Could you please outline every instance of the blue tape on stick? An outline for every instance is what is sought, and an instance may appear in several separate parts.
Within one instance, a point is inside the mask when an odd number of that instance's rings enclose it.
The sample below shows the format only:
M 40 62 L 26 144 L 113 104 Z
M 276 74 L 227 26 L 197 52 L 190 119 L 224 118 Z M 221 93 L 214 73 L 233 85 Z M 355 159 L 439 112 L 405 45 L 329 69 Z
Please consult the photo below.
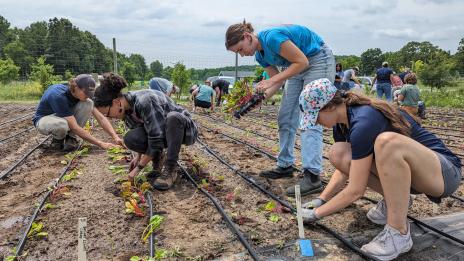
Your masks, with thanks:
M 314 256 L 313 248 L 312 247 L 311 240 L 304 239 L 300 239 L 302 240 L 299 240 L 300 248 L 302 256 Z

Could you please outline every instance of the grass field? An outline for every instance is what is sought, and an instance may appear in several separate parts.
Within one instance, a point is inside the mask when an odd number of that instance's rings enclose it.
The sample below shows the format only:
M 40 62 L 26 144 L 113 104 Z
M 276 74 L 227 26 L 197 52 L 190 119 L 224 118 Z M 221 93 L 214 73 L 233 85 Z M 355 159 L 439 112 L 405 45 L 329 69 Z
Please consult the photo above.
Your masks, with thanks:
M 421 97 L 425 102 L 427 106 L 458 108 L 464 108 L 464 82 L 462 82 L 456 86 L 448 87 L 439 90 L 435 89 L 431 91 L 429 87 L 418 85 L 421 90 Z M 16 81 L 6 85 L 0 83 L 0 102 L 9 102 L 13 101 L 18 102 L 39 102 L 41 95 L 39 83 L 27 81 L 25 82 Z M 141 86 L 141 82 L 136 82 L 132 87 L 123 89 L 124 92 L 142 89 L 146 89 L 146 81 L 145 86 Z M 284 93 L 278 93 L 272 98 L 279 104 Z M 180 100 L 186 100 L 187 96 L 184 94 Z

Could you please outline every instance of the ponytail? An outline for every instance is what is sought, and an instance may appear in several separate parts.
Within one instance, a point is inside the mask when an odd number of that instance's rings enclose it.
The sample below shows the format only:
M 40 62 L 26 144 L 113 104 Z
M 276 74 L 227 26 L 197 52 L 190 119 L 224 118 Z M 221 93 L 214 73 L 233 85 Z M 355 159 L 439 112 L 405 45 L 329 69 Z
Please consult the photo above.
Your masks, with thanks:
M 382 113 L 390 122 L 394 130 L 401 134 L 410 137 L 410 130 L 411 126 L 407 119 L 401 114 L 399 108 L 388 103 L 384 101 L 370 98 L 364 95 L 359 94 L 351 92 L 346 92 L 342 90 L 338 90 L 335 94 L 331 101 L 322 108 L 322 110 L 334 107 L 343 103 L 347 106 L 364 105 L 369 105 L 373 107 Z

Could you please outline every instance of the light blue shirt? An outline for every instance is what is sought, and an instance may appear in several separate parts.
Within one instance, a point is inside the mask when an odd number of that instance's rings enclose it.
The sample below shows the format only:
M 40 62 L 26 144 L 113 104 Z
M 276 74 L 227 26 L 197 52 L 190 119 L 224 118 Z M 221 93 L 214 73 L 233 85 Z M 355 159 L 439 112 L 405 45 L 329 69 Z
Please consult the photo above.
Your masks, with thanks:
M 198 94 L 196 97 L 197 100 L 208 102 L 212 102 L 212 98 L 214 90 L 210 86 L 206 85 L 200 85 L 198 89 Z
M 306 56 L 310 56 L 319 52 L 324 43 L 321 37 L 306 27 L 298 25 L 285 25 L 264 30 L 258 33 L 258 38 L 263 50 L 261 51 L 257 51 L 255 55 L 256 60 L 261 66 L 265 68 L 272 65 L 275 66 L 281 66 L 288 67 L 291 63 L 280 55 L 281 44 L 288 40 L 292 41 Z

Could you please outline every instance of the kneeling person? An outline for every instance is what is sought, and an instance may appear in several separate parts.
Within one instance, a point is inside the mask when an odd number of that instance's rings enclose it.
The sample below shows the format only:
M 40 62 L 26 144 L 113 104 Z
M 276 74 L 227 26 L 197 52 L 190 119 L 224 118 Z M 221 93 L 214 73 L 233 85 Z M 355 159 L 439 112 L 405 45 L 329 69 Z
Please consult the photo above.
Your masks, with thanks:
M 200 85 L 192 92 L 192 96 L 194 101 L 194 110 L 195 112 L 195 107 L 200 107 L 206 109 L 212 108 L 211 109 L 211 111 L 214 111 L 214 90 L 208 85 Z
M 91 99 L 94 94 L 96 84 L 92 77 L 86 74 L 82 74 L 70 80 L 68 84 L 57 84 L 49 86 L 42 97 L 37 108 L 33 121 L 34 125 L 42 135 L 53 135 L 52 148 L 59 150 L 70 151 L 77 147 L 77 142 L 76 135 L 85 140 L 102 148 L 106 149 L 117 145 L 104 142 L 94 137 L 88 132 L 83 129 L 85 124 L 92 114 L 98 122 L 107 133 L 114 139 L 115 143 L 122 144 L 122 141 L 116 133 L 109 122 L 99 111 L 95 109 Z
M 166 160 L 158 177 L 151 183 L 155 189 L 164 190 L 170 189 L 177 179 L 177 170 L 176 166 L 180 149 L 182 144 L 190 145 L 194 143 L 198 135 L 196 125 L 190 117 L 189 113 L 181 107 L 176 105 L 169 97 L 160 92 L 156 92 L 149 90 L 142 90 L 130 92 L 124 94 L 120 91 L 128 85 L 125 80 L 120 76 L 110 73 L 106 73 L 100 86 L 96 91 L 94 101 L 98 110 L 108 117 L 120 119 L 123 119 L 127 127 L 130 129 L 124 137 L 124 143 L 129 149 L 138 153 L 131 163 L 131 170 L 129 174 L 129 179 L 133 180 L 136 175 L 152 160 L 154 169 L 161 165 L 162 150 L 167 147 Z

